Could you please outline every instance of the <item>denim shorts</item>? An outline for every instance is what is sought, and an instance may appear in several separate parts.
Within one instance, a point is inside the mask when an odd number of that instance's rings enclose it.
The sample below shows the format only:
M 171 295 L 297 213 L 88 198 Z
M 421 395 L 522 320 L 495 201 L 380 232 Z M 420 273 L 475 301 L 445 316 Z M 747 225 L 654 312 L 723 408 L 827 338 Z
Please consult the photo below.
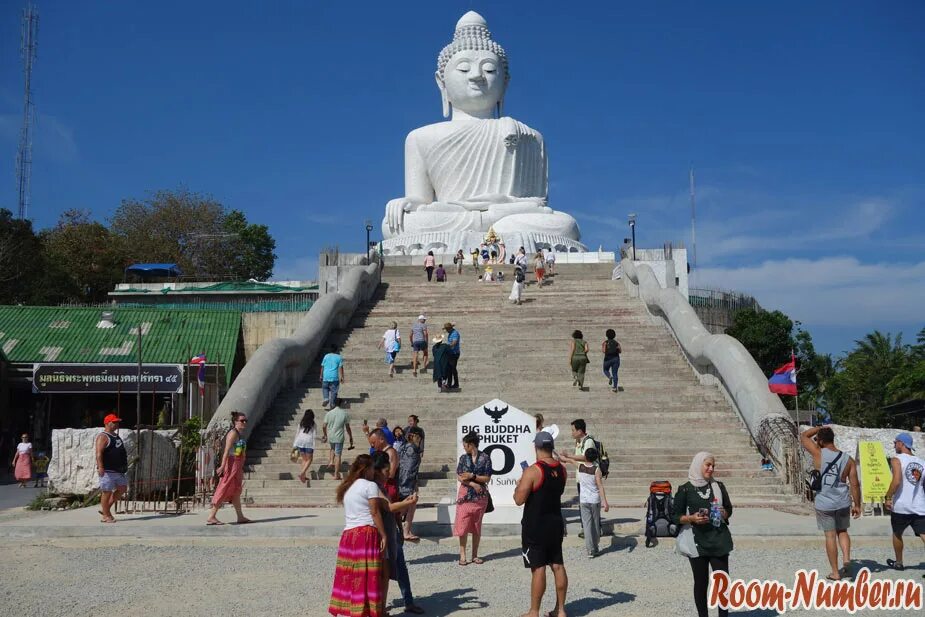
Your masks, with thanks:
M 388 364 L 393 364 L 395 360 L 395 358 L 398 352 L 393 351 L 391 352 L 385 352 L 385 362 Z
M 99 476 L 99 487 L 102 492 L 113 492 L 119 487 L 123 488 L 127 487 L 127 479 L 125 474 L 111 471 L 105 471 L 103 476 Z
M 299 447 L 301 448 L 297 448 L 300 453 L 303 454 L 313 454 L 314 450 L 313 448 L 303 448 Z
M 342 454 L 344 445 L 343 442 L 330 442 L 330 446 L 336 456 Z

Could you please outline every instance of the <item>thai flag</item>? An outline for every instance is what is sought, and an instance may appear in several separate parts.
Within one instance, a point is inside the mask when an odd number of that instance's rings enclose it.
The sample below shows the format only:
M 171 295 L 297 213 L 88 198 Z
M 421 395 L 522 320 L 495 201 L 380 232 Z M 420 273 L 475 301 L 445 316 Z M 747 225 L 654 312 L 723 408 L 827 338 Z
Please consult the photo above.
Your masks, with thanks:
M 205 391 L 205 376 L 207 358 L 205 353 L 192 357 L 189 363 L 191 366 L 198 365 L 197 379 L 199 387 L 200 395 L 204 395 Z
M 770 392 L 774 393 L 792 396 L 797 396 L 797 372 L 796 368 L 795 357 L 791 354 L 791 361 L 783 365 L 775 370 L 768 383 Z

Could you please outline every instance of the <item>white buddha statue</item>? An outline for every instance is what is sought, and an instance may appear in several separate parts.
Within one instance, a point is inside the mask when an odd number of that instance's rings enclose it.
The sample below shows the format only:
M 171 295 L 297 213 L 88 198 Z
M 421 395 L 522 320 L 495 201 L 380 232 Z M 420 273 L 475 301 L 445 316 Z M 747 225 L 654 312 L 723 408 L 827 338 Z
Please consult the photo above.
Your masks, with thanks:
M 408 134 L 405 145 L 405 196 L 389 201 L 382 224 L 384 254 L 420 254 L 434 249 L 452 254 L 461 248 L 466 254 L 481 243 L 486 231 L 492 228 L 508 246 L 524 246 L 529 253 L 541 248 L 563 251 L 585 251 L 575 218 L 547 206 L 547 157 L 541 133 L 510 117 L 500 117 L 509 76 L 506 52 L 492 37 L 483 18 L 471 10 L 458 21 L 453 41 L 439 53 L 435 78 L 442 97 L 445 121 L 420 127 Z

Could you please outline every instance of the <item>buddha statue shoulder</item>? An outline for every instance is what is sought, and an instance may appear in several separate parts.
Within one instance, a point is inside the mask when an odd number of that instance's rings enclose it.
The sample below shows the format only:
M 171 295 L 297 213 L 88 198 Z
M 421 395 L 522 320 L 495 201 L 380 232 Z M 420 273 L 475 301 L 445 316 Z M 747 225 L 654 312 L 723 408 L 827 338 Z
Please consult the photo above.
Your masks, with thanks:
M 382 228 L 386 253 L 414 253 L 436 248 L 452 252 L 462 249 L 467 253 L 491 227 L 509 244 L 565 250 L 584 250 L 576 221 L 570 215 L 552 210 L 547 203 L 547 158 L 542 134 L 523 123 L 501 114 L 505 92 L 510 79 L 507 56 L 503 48 L 492 39 L 485 20 L 472 10 L 458 21 L 453 41 L 439 53 L 435 78 L 441 96 L 445 121 L 416 128 L 405 140 L 405 195 L 388 202 Z

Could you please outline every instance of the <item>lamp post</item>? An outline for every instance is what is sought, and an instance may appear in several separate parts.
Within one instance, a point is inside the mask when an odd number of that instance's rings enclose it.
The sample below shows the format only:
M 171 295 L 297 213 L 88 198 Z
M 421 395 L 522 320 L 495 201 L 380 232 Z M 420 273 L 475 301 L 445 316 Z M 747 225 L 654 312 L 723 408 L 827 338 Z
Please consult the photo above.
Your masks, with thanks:
M 636 220 L 637 216 L 634 212 L 628 215 L 628 222 L 631 229 L 631 233 L 633 253 L 633 261 L 636 261 L 635 240 L 635 232 Z
M 365 222 L 366 236 L 366 247 L 364 252 L 368 260 L 369 249 L 370 245 L 370 235 L 373 228 L 372 222 L 368 218 Z

